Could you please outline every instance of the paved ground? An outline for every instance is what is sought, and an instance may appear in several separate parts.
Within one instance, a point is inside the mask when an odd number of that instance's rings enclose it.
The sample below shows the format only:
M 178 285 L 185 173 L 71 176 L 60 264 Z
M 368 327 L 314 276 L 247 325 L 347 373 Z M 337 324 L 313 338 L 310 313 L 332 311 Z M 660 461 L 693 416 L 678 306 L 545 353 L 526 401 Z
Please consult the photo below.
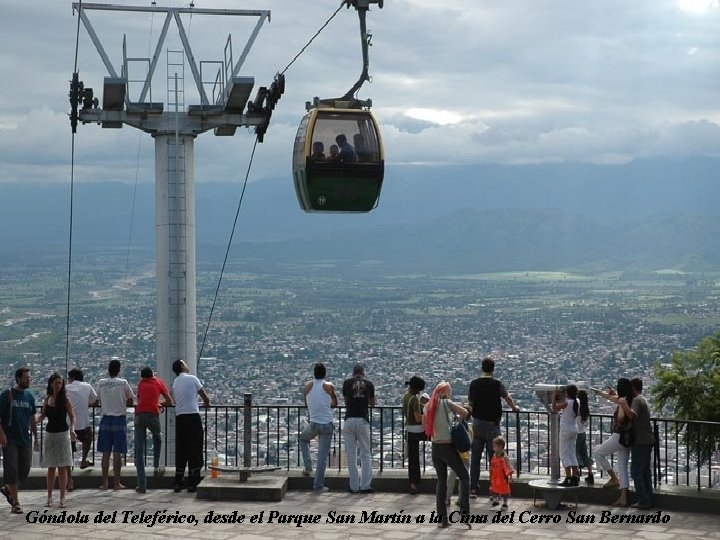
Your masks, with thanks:
M 175 537 L 218 539 L 240 538 L 250 540 L 261 538 L 331 540 L 343 538 L 389 539 L 398 540 L 443 537 L 486 537 L 495 539 L 542 538 L 564 538 L 581 540 L 631 537 L 660 540 L 702 538 L 720 538 L 720 507 L 716 515 L 669 512 L 645 512 L 581 504 L 575 515 L 584 519 L 587 523 L 572 522 L 569 510 L 550 512 L 533 506 L 531 499 L 513 499 L 505 516 L 507 523 L 491 523 L 497 515 L 483 498 L 472 501 L 471 511 L 476 521 L 485 519 L 488 523 L 475 523 L 471 531 L 458 522 L 448 529 L 439 529 L 429 522 L 434 506 L 434 497 L 430 495 L 413 496 L 395 493 L 359 495 L 342 492 L 313 493 L 300 491 L 289 492 L 281 503 L 199 501 L 191 494 L 159 490 L 140 495 L 129 489 L 115 492 L 86 489 L 68 494 L 66 510 L 55 507 L 45 508 L 45 492 L 40 490 L 20 492 L 25 515 L 12 515 L 9 507 L 0 499 L 0 538 L 27 540 L 54 537 L 70 537 L 99 539 L 130 538 L 134 540 Z M 196 520 L 198 524 L 134 523 L 130 520 L 154 519 L 156 515 Z M 634 516 L 661 516 L 665 523 L 631 524 L 608 521 L 627 519 Z M 409 523 L 361 523 L 363 511 L 376 517 L 408 519 Z M 206 523 L 209 516 L 221 520 L 243 515 L 243 523 Z M 56 519 L 64 517 L 84 523 L 40 523 L 49 518 Z M 318 522 L 299 525 L 293 522 L 297 515 Z M 532 523 L 531 520 L 554 519 L 560 523 Z M 416 523 L 420 515 L 425 523 Z M 262 523 L 251 522 L 261 517 Z M 335 524 L 331 520 L 333 515 L 337 516 Z M 104 518 L 106 523 L 95 523 Z

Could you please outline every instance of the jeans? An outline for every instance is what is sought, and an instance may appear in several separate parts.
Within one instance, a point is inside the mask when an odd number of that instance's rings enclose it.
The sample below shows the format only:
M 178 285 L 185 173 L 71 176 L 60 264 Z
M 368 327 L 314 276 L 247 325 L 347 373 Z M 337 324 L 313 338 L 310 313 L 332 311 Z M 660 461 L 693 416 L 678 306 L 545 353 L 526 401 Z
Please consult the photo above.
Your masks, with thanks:
M 432 443 L 432 460 L 437 476 L 436 501 L 436 513 L 443 523 L 448 521 L 448 514 L 446 502 L 448 467 L 450 467 L 456 474 L 460 482 L 460 509 L 462 513 L 469 514 L 469 477 L 468 472 L 458 453 L 451 443 L 444 444 Z
M 299 444 L 302 456 L 304 468 L 307 472 L 312 470 L 312 463 L 309 446 L 310 441 L 318 436 L 318 446 L 316 470 L 313 489 L 320 490 L 324 488 L 324 477 L 333 434 L 334 428 L 333 423 L 321 424 L 310 422 L 308 426 L 300 433 L 299 440 Z
M 634 487 L 637 501 L 640 506 L 652 506 L 653 502 L 653 488 L 651 470 L 651 460 L 653 445 L 636 445 L 631 448 L 631 475 L 634 483 Z
M 480 466 L 483 450 L 485 450 L 488 457 L 491 457 L 493 452 L 492 447 L 492 440 L 496 437 L 500 435 L 500 429 L 498 425 L 494 423 L 476 418 L 473 418 L 472 423 L 474 434 L 472 444 L 471 460 L 470 479 L 470 488 L 476 492 L 479 492 L 479 486 Z
M 351 418 L 347 418 L 344 423 L 344 437 L 346 448 L 350 488 L 351 491 L 360 491 L 370 489 L 371 485 L 372 471 L 372 459 L 370 445 L 370 431 L 369 422 L 363 418 L 355 417 Z M 362 477 L 360 477 L 357 467 L 358 453 L 360 460 Z
M 612 433 L 612 435 L 595 450 L 594 455 L 597 468 L 607 472 L 612 469 L 608 460 L 608 456 L 617 452 L 617 461 L 619 485 L 620 489 L 627 489 L 629 486 L 628 469 L 629 449 L 619 443 L 619 433 Z
M 135 455 L 135 464 L 137 472 L 138 486 L 142 488 L 146 488 L 145 458 L 146 440 L 146 430 L 149 429 L 152 435 L 153 445 L 153 466 L 157 469 L 159 465 L 162 443 L 162 436 L 159 417 L 151 413 L 140 413 L 135 415 L 134 437 Z

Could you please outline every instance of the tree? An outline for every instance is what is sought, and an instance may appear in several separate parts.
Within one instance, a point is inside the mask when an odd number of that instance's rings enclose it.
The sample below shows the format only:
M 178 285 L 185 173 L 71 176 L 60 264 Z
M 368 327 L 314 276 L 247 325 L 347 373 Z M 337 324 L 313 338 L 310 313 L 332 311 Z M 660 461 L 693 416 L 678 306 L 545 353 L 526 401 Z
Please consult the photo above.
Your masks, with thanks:
M 677 420 L 720 422 L 720 331 L 716 335 L 705 337 L 694 350 L 674 352 L 670 364 L 658 364 L 653 368 L 657 381 L 651 392 L 656 406 L 661 410 L 672 410 Z M 689 423 L 683 433 L 683 439 L 693 453 L 696 453 L 701 463 L 707 461 L 714 451 L 720 450 L 720 424 L 703 424 Z M 686 425 L 680 424 L 677 429 L 682 430 Z

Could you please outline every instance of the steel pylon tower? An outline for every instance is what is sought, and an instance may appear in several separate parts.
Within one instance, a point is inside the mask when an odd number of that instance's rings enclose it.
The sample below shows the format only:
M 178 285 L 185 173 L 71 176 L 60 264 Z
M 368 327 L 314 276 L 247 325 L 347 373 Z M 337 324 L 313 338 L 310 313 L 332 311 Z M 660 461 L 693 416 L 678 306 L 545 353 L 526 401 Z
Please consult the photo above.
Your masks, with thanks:
M 181 357 L 194 373 L 197 367 L 194 154 L 194 138 L 212 129 L 217 136 L 232 136 L 240 126 L 254 127 L 258 140 L 262 141 L 275 105 L 284 90 L 284 77 L 278 74 L 270 87 L 259 87 L 253 100 L 249 100 L 254 84 L 254 78 L 238 74 L 264 22 L 271 18 L 268 10 L 243 10 L 123 6 L 79 2 L 72 4 L 109 73 L 103 80 L 102 104 L 80 80 L 77 72 L 73 74 L 70 91 L 71 125 L 74 133 L 78 122 L 99 124 L 104 128 L 118 128 L 128 125 L 148 133 L 155 139 L 157 311 L 157 373 L 168 383 L 172 383 L 171 363 Z M 118 70 L 110 60 L 88 17 L 88 13 L 97 11 L 154 13 L 166 16 L 151 58 L 128 58 L 124 37 L 122 65 Z M 221 61 L 196 62 L 181 14 L 197 16 L 239 16 L 256 18 L 257 22 L 238 58 L 233 58 L 231 35 L 227 39 Z M 182 45 L 182 51 L 168 51 L 168 68 L 176 69 L 176 73 L 168 73 L 168 104 L 152 101 L 151 85 L 169 28 L 175 22 Z M 201 103 L 185 106 L 184 67 L 187 63 Z M 142 80 L 128 80 L 128 63 L 141 62 L 147 66 L 147 76 Z M 133 101 L 130 96 L 129 83 L 143 84 L 138 97 Z M 209 65 L 211 81 L 203 81 Z M 170 59 L 171 53 L 179 53 L 175 59 Z

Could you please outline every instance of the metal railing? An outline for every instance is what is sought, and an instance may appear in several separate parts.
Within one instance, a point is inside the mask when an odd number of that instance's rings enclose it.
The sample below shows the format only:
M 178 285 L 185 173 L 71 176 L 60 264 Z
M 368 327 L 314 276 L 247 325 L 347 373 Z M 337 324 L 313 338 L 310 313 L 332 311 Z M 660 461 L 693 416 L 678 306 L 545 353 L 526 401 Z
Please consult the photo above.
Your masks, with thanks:
M 254 404 L 246 395 L 246 405 L 216 405 L 200 409 L 204 427 L 204 454 L 207 467 L 213 449 L 217 450 L 222 465 L 273 465 L 288 469 L 302 466 L 298 437 L 306 422 L 307 408 L 302 405 Z M 652 423 L 657 442 L 653 454 L 653 477 L 655 485 L 678 485 L 702 488 L 720 489 L 720 456 L 707 441 L 720 441 L 720 423 L 653 418 Z M 517 475 L 528 474 L 549 475 L 550 415 L 545 411 L 503 411 L 501 433 L 506 441 L 506 450 L 515 467 Z M 383 406 L 370 409 L 371 448 L 374 469 L 406 469 L 405 442 L 405 422 L 400 406 Z M 335 429 L 331 446 L 329 468 L 345 469 L 343 433 L 345 407 L 333 409 Z M 587 427 L 587 442 L 591 458 L 595 448 L 610 436 L 612 415 L 591 415 Z M 174 413 L 170 407 L 163 415 L 164 439 L 162 452 L 166 462 L 174 453 L 174 440 L 167 441 L 168 418 Z M 431 444 L 426 442 L 420 446 L 422 471 L 433 468 L 430 456 Z M 101 416 L 97 408 L 90 412 L 94 434 Z M 128 455 L 133 456 L 133 436 L 128 428 Z M 145 460 L 152 456 L 151 441 L 148 437 Z M 133 417 L 130 409 L 128 415 L 129 422 Z M 93 444 L 92 455 L 94 461 L 95 449 Z

